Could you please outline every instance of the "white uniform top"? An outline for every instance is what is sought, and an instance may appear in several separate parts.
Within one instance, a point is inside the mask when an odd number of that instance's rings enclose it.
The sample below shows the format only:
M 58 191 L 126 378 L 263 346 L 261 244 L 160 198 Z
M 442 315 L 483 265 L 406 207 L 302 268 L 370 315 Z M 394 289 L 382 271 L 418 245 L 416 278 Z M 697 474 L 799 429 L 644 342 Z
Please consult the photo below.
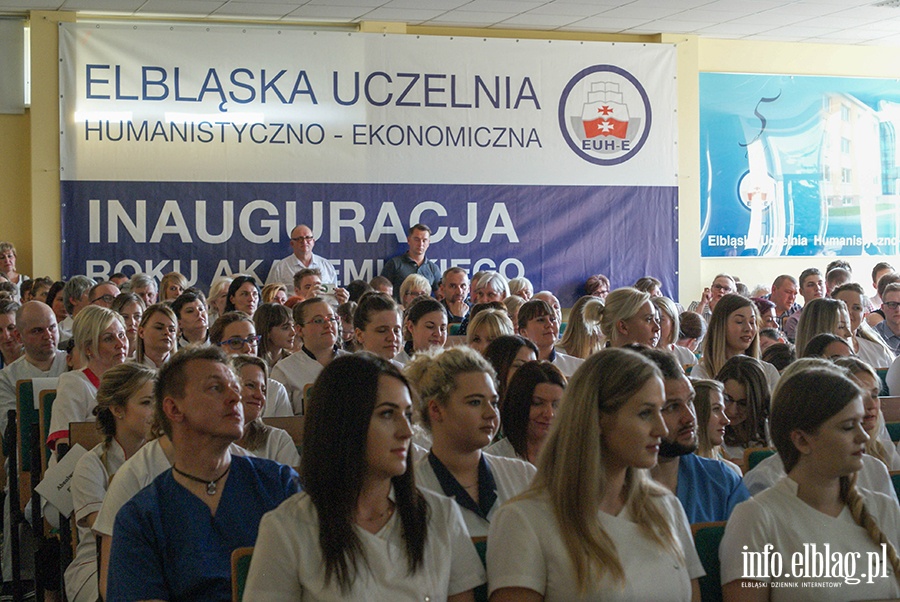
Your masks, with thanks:
M 64 372 L 60 375 L 57 387 L 57 396 L 53 404 L 50 420 L 49 432 L 50 438 L 54 440 L 54 435 L 62 431 L 68 433 L 70 422 L 77 422 L 94 421 L 93 409 L 97 404 L 96 400 L 97 388 L 90 381 L 83 370 Z
M 804 602 L 885 599 L 896 599 L 900 594 L 900 587 L 889 564 L 885 568 L 889 577 L 878 576 L 871 580 L 864 578 L 854 585 L 846 583 L 844 577 L 859 578 L 868 571 L 868 553 L 881 558 L 881 548 L 870 539 L 863 528 L 855 523 L 846 506 L 837 517 L 831 517 L 815 509 L 797 497 L 798 484 L 786 476 L 773 486 L 757 496 L 739 504 L 729 518 L 719 551 L 722 584 L 750 577 L 743 572 L 750 569 L 745 553 L 762 552 L 767 544 L 771 544 L 770 555 L 779 554 L 783 563 L 779 578 L 765 577 L 754 570 L 752 580 L 770 583 L 797 584 L 787 588 L 772 587 L 769 592 L 771 601 Z M 900 546 L 900 505 L 886 496 L 859 488 L 867 508 L 882 531 L 895 547 Z M 826 578 L 823 571 L 815 575 L 810 546 L 815 546 L 815 551 L 824 556 L 831 569 L 834 565 L 832 555 L 841 554 L 842 577 Z M 855 566 L 851 569 L 845 559 L 848 554 L 856 554 Z M 804 561 L 795 565 L 796 553 Z M 836 587 L 826 587 L 820 584 L 831 582 Z M 801 587 L 811 582 L 819 587 Z M 808 570 L 810 576 L 800 573 L 801 569 Z
M 885 380 L 891 396 L 896 396 L 900 395 L 900 358 L 899 358 L 892 361 L 888 370 Z
M 294 415 L 289 397 L 284 385 L 276 380 L 269 378 L 267 381 L 266 404 L 262 416 L 264 418 L 290 416 Z
M 884 346 L 860 337 L 855 338 L 858 345 L 858 349 L 857 354 L 859 359 L 865 362 L 875 369 L 884 368 L 889 368 L 894 362 L 895 356 L 889 349 Z
M 584 361 L 583 359 L 555 351 L 555 356 L 552 362 L 566 378 L 571 378 L 571 377 L 577 369 Z
M 296 273 L 302 269 L 311 268 L 316 268 L 320 270 L 321 274 L 321 280 L 323 284 L 333 283 L 338 285 L 337 273 L 333 265 L 326 259 L 320 256 L 312 254 L 312 259 L 309 266 L 304 265 L 294 254 L 292 254 L 280 260 L 276 260 L 272 265 L 266 280 L 265 284 L 280 283 L 284 284 L 289 292 L 289 296 L 293 294 L 294 288 L 293 278 Z
M 679 364 L 684 368 L 687 366 L 696 366 L 698 362 L 697 356 L 687 348 L 679 345 L 675 345 L 671 351 L 676 357 Z
M 60 345 L 61 344 L 69 340 L 73 337 L 72 329 L 73 329 L 74 320 L 73 316 L 69 315 L 62 322 L 58 322 L 59 338 Z
M 45 372 L 27 361 L 26 356 L 22 356 L 5 367 L 0 373 L 0 434 L 5 433 L 7 421 L 7 412 L 11 409 L 16 409 L 16 383 L 20 380 L 24 380 L 36 378 L 47 378 L 58 377 L 67 371 L 65 351 L 57 351 L 50 369 Z
M 460 505 L 462 514 L 471 537 L 486 537 L 490 523 L 500 506 L 508 500 L 525 490 L 530 484 L 536 471 L 534 466 L 519 459 L 505 458 L 483 454 L 495 481 L 497 497 L 493 505 L 488 512 L 486 520 L 470 510 Z M 442 495 L 448 495 L 448 492 L 444 492 L 427 456 L 417 462 L 414 470 L 417 483 L 420 487 L 428 489 Z
M 404 348 L 402 348 L 395 357 L 394 357 L 392 361 L 399 364 L 404 367 L 412 361 L 412 357 L 408 354 Z
M 300 350 L 279 361 L 271 371 L 271 378 L 283 385 L 289 397 L 293 415 L 301 415 L 304 410 L 304 400 L 307 387 L 312 384 L 324 368 L 318 361 Z M 348 353 L 339 349 L 334 357 L 338 357 Z
M 376 535 L 354 525 L 354 531 L 359 538 L 365 561 L 358 562 L 358 571 L 349 592 L 342 593 L 334 579 L 326 584 L 324 580 L 324 563 L 319 542 L 319 525 L 315 508 L 307 493 L 298 493 L 264 516 L 261 522 L 244 594 L 247 600 L 344 601 L 348 600 L 445 601 L 447 597 L 470 590 L 485 582 L 484 569 L 473 546 L 457 505 L 447 498 L 422 489 L 429 507 L 427 536 L 425 545 L 423 566 L 414 574 L 409 575 L 401 524 L 396 511 Z
M 506 504 L 498 511 L 491 524 L 487 550 L 488 583 L 490 592 L 509 587 L 521 587 L 540 593 L 546 602 L 595 601 L 690 601 L 692 592 L 691 581 L 705 574 L 695 549 L 689 525 L 681 504 L 673 494 L 668 493 L 656 499 L 667 519 L 676 542 L 681 545 L 686 560 L 680 562 L 647 537 L 625 508 L 617 517 L 601 511 L 599 517 L 602 527 L 614 543 L 625 574 L 624 583 L 615 582 L 607 572 L 582 595 L 576 587 L 574 569 L 548 499 L 542 496 L 522 499 Z
M 249 450 L 257 457 L 268 459 L 283 464 L 293 467 L 298 467 L 300 462 L 300 457 L 295 444 L 291 437 L 285 430 L 273 427 L 269 427 L 269 432 L 264 446 L 260 448 Z
M 508 438 L 503 438 L 493 443 L 484 450 L 487 454 L 499 457 L 518 459 L 526 462 L 527 460 L 518 455 Z
M 86 520 L 89 515 L 100 510 L 110 479 L 125 461 L 124 452 L 120 445 L 113 439 L 106 455 L 106 466 L 102 460 L 105 443 L 100 443 L 81 457 L 76 465 L 71 482 L 71 489 L 78 532 L 78 544 L 74 559 L 65 572 L 66 595 L 70 602 L 96 602 L 98 597 L 96 537 L 87 525 Z
M 172 467 L 160 444 L 158 438 L 147 443 L 120 467 L 110 485 L 93 527 L 93 531 L 99 535 L 112 536 L 116 514 L 135 494 L 148 485 L 159 475 Z M 232 443 L 228 449 L 233 455 L 248 456 L 253 456 L 252 453 Z
M 776 453 L 763 460 L 743 476 L 743 481 L 751 495 L 755 496 L 773 486 L 786 475 L 783 463 L 779 455 Z M 870 455 L 864 454 L 862 458 L 862 467 L 858 474 L 857 481 L 857 487 L 885 494 L 897 501 L 897 496 L 885 464 Z
M 761 365 L 764 374 L 766 378 L 770 395 L 773 394 L 778 381 L 780 378 L 780 374 L 775 366 L 762 360 L 758 360 Z M 709 375 L 707 372 L 703 362 L 698 362 L 693 368 L 690 376 L 693 378 L 704 379 L 710 379 L 714 380 L 716 375 Z

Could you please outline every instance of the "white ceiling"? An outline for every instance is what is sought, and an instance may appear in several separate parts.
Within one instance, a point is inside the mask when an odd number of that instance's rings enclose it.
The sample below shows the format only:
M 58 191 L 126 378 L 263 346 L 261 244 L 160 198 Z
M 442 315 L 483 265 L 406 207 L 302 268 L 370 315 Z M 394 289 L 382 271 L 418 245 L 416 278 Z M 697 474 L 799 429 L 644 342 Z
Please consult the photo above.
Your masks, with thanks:
M 713 38 L 900 46 L 900 7 L 879 5 L 900 5 L 899 0 L 662 0 L 0 0 L 0 13 L 21 13 L 31 10 L 76 11 L 84 15 L 98 14 L 143 17 L 200 17 L 218 19 L 246 19 L 288 22 L 355 23 L 362 21 L 393 21 L 415 25 L 633 34 L 681 33 Z

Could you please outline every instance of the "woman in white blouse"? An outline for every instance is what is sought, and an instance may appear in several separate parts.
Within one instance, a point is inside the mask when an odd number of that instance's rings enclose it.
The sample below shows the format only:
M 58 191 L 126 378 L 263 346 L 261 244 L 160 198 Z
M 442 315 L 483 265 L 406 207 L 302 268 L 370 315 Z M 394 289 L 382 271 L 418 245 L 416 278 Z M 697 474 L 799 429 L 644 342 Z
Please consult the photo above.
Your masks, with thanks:
M 156 380 L 156 370 L 130 362 L 109 369 L 104 375 L 97 393 L 97 405 L 94 410 L 98 429 L 104 436 L 104 440 L 79 459 L 72 477 L 71 491 L 78 530 L 78 545 L 74 559 L 65 572 L 66 595 L 71 602 L 94 602 L 98 599 L 97 560 L 96 537 L 91 530 L 105 496 L 110 481 L 121 465 L 139 449 L 149 437 L 153 410 L 153 391 Z
M 492 602 L 518 602 L 588 600 L 700 600 L 698 579 L 703 574 L 684 511 L 674 495 L 652 481 L 645 469 L 656 465 L 661 438 L 668 432 L 661 413 L 666 398 L 660 372 L 654 365 L 632 350 L 612 348 L 601 351 L 587 359 L 569 381 L 557 419 L 538 462 L 538 471 L 530 489 L 501 508 L 493 519 L 488 539 L 487 565 Z
M 314 384 L 307 413 L 301 469 L 302 491 L 262 518 L 245 590 L 245 600 L 425 600 L 458 602 L 473 599 L 473 588 L 484 582 L 484 573 L 458 509 L 450 499 L 416 488 L 413 468 L 408 459 L 411 436 L 412 395 L 408 383 L 394 365 L 382 358 L 364 352 L 337 358 L 324 369 Z
M 896 599 L 900 594 L 900 560 L 896 552 L 900 534 L 900 508 L 891 497 L 856 487 L 857 474 L 861 467 L 868 437 L 863 426 L 865 411 L 860 388 L 840 368 L 829 366 L 797 371 L 780 383 L 772 404 L 771 435 L 787 474 L 773 486 L 737 506 L 730 518 L 719 550 L 724 601 L 806 601 Z M 768 570 L 749 566 L 748 553 L 783 559 L 780 567 L 769 563 Z M 828 573 L 811 561 L 814 552 L 829 565 Z M 847 559 L 857 558 L 851 566 Z
M 157 368 L 161 367 L 177 349 L 177 334 L 178 322 L 175 314 L 168 304 L 158 303 L 147 308 L 142 317 L 138 330 L 137 350 L 135 356 L 135 360 L 150 367 Z

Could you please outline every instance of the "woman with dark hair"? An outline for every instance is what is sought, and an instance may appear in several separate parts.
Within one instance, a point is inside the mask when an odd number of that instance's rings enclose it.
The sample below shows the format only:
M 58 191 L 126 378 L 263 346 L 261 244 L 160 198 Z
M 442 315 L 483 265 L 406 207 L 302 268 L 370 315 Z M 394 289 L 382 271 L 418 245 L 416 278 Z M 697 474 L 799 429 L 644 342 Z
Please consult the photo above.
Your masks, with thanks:
M 472 600 L 472 589 L 484 582 L 484 573 L 457 507 L 451 500 L 417 488 L 412 465 L 408 459 L 411 435 L 412 392 L 405 378 L 389 361 L 371 354 L 362 353 L 338 358 L 322 371 L 313 388 L 305 426 L 304 452 L 299 467 L 304 490 L 262 518 L 244 594 L 250 600 L 423 599 Z
M 45 301 L 52 309 L 57 319 L 58 324 L 63 322 L 68 317 L 68 313 L 63 302 L 63 290 L 65 286 L 65 281 L 56 281 L 51 286 L 47 294 L 46 301 Z
M 98 596 L 96 535 L 90 530 L 96 519 L 110 481 L 124 462 L 135 454 L 150 437 L 150 430 L 153 414 L 153 392 L 157 374 L 156 370 L 130 362 L 109 369 L 103 376 L 97 394 L 97 406 L 92 410 L 104 440 L 79 459 L 72 476 L 71 491 L 79 537 L 75 557 L 65 572 L 66 596 L 72 602 L 96 602 Z
M 900 537 L 900 507 L 889 497 L 856 487 L 857 475 L 862 467 L 867 436 L 863 426 L 864 409 L 861 389 L 836 368 L 813 368 L 793 373 L 780 383 L 772 405 L 771 427 L 773 440 L 787 474 L 772 487 L 737 506 L 728 522 L 720 549 L 724 601 L 763 600 L 801 602 L 805 601 L 895 599 L 900 595 L 900 559 L 896 553 Z M 748 554 L 765 554 L 772 549 L 786 561 L 809 552 L 811 546 L 828 549 L 826 564 L 837 558 L 860 558 L 856 571 L 842 562 L 835 571 L 808 577 L 793 559 L 791 569 L 770 577 L 770 572 L 746 571 Z M 871 575 L 861 580 L 862 558 L 868 558 Z M 776 585 L 793 585 L 789 590 Z
M 410 361 L 417 352 L 429 349 L 433 347 L 443 347 L 447 340 L 448 317 L 444 306 L 438 301 L 430 297 L 421 296 L 412 300 L 405 312 L 404 325 L 404 347 L 394 359 L 404 365 Z
M 611 289 L 611 285 L 609 280 L 604 274 L 597 274 L 589 277 L 584 286 L 586 295 L 594 296 L 599 298 L 604 301 Z
M 290 356 L 296 334 L 295 324 L 291 310 L 279 303 L 263 303 L 253 316 L 256 331 L 260 337 L 257 355 L 265 360 L 270 370 L 274 368 L 277 362 Z
M 256 310 L 259 302 L 260 294 L 259 288 L 252 276 L 240 275 L 235 277 L 229 286 L 226 298 L 225 312 L 236 311 L 241 311 L 252 317 Z
M 852 357 L 853 353 L 848 340 L 835 334 L 824 332 L 814 336 L 806 342 L 805 349 L 802 357 L 821 357 L 827 359 L 834 359 L 840 357 Z
M 393 362 L 402 345 L 402 330 L 399 306 L 391 297 L 383 293 L 369 293 L 361 297 L 353 320 L 356 339 L 362 350 L 369 351 Z M 398 367 L 402 366 L 397 362 Z
M 535 464 L 557 413 L 566 384 L 566 379 L 557 367 L 545 361 L 540 362 L 532 361 L 521 366 L 511 379 L 500 407 L 501 428 L 505 437 L 487 448 L 486 453 L 502 457 L 517 458 Z
M 725 429 L 723 452 L 726 458 L 742 464 L 744 450 L 753 447 L 769 447 L 768 422 L 770 395 L 766 378 L 759 361 L 747 356 L 739 355 L 729 359 L 717 374 L 715 379 L 724 384 L 725 413 L 731 422 Z
M 206 344 L 208 340 L 209 320 L 208 309 L 205 297 L 194 289 L 189 289 L 182 294 L 172 302 L 171 307 L 176 317 L 180 334 L 178 341 L 178 347 L 186 346 L 190 344 Z
M 146 308 L 142 298 L 132 293 L 122 293 L 116 297 L 110 309 L 123 317 L 127 337 L 129 341 L 129 359 L 133 359 L 137 351 L 138 335 L 139 326 Z
M 776 313 L 776 305 L 768 299 L 760 297 L 751 298 L 756 307 L 759 317 L 759 322 L 758 326 L 759 330 L 772 329 L 779 329 Z
M 510 380 L 517 370 L 527 362 L 536 361 L 539 353 L 537 347 L 532 341 L 518 335 L 504 335 L 493 340 L 486 348 L 483 353 L 484 357 L 491 363 L 497 375 L 497 388 L 501 406 L 505 397 L 506 389 Z

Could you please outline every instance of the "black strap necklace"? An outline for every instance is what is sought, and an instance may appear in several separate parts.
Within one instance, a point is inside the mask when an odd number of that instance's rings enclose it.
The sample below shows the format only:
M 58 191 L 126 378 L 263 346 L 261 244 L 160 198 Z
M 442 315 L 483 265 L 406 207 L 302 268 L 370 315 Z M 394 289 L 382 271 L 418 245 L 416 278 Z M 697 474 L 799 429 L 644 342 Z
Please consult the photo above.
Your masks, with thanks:
M 209 481 L 197 477 L 184 472 L 180 470 L 174 465 L 172 467 L 175 472 L 184 477 L 199 483 L 206 485 L 206 493 L 211 496 L 216 495 L 218 482 L 226 476 L 230 470 L 230 464 L 221 475 L 213 480 Z

